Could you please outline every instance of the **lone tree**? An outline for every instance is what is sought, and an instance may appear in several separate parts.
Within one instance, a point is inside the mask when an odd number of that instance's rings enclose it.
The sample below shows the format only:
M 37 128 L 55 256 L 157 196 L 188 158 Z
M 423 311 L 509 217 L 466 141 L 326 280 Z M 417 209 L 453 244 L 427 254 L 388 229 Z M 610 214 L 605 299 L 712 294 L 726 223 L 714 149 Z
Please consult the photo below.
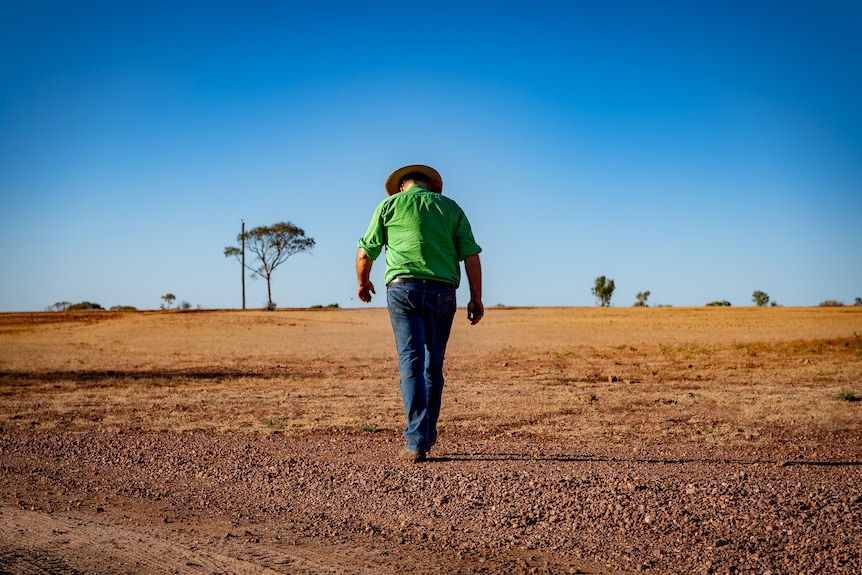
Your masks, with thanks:
M 763 307 L 768 304 L 770 299 L 768 295 L 764 292 L 759 290 L 755 290 L 752 295 L 752 299 L 757 307 Z
M 632 305 L 635 307 L 648 307 L 647 300 L 651 292 L 649 291 L 645 291 L 643 292 L 638 292 L 636 295 L 636 303 Z
M 608 279 L 603 275 L 596 278 L 594 286 L 591 291 L 592 293 L 597 299 L 602 307 L 609 306 L 612 295 L 615 288 L 614 280 Z
M 162 298 L 163 302 L 162 306 L 161 304 L 161 309 L 170 309 L 172 305 L 176 298 L 175 294 L 168 293 L 160 297 Z
M 272 302 L 271 291 L 271 276 L 274 270 L 291 256 L 297 253 L 309 251 L 315 246 L 315 239 L 305 236 L 305 231 L 290 222 L 282 222 L 267 226 L 259 226 L 237 235 L 237 243 L 244 246 L 255 255 L 259 263 L 257 268 L 243 262 L 243 251 L 240 247 L 230 246 L 225 248 L 224 253 L 226 257 L 236 257 L 248 270 L 267 281 L 267 309 L 274 309 L 276 305 Z

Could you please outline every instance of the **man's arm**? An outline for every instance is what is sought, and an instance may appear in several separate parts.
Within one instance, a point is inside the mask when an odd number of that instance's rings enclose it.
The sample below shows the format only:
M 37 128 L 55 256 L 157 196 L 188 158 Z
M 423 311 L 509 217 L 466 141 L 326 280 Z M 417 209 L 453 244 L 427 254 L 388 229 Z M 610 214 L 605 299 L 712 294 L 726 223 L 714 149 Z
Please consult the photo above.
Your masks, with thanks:
M 484 307 L 482 301 L 482 272 L 479 254 L 475 254 L 468 257 L 464 260 L 465 269 L 469 284 L 470 292 L 470 301 L 467 306 L 468 318 L 473 326 L 477 324 L 482 318 L 484 314 Z
M 361 246 L 358 250 L 356 260 L 356 270 L 358 282 L 358 286 L 357 293 L 360 300 L 368 304 L 372 299 L 371 294 L 376 293 L 370 277 L 373 261 Z

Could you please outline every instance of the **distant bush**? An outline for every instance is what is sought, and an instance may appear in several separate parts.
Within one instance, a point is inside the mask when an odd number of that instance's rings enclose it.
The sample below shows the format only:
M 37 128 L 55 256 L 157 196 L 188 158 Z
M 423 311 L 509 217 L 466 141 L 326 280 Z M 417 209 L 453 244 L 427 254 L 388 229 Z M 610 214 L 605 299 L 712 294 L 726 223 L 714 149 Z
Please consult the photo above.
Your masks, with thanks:
M 319 304 L 310 306 L 310 309 L 338 309 L 340 304 L 336 303 L 332 303 L 325 306 Z
M 110 308 L 110 311 L 121 311 L 126 312 L 133 311 L 137 311 L 137 307 L 131 306 L 115 305 Z
M 843 307 L 844 303 L 840 301 L 834 300 L 825 300 L 818 305 L 821 307 Z
M 855 298 L 854 306 L 862 306 L 862 298 L 858 297 Z
M 268 311 L 272 311 L 276 310 L 277 306 L 278 305 L 274 302 L 270 301 L 266 304 L 264 309 Z
M 163 301 L 159 309 L 169 309 L 177 297 L 173 293 L 168 293 L 160 297 Z
M 610 306 L 610 302 L 615 288 L 615 284 L 613 279 L 608 279 L 603 275 L 595 279 L 594 286 L 590 292 L 595 296 L 601 307 L 605 307 Z
M 844 391 L 834 395 L 835 399 L 843 401 L 852 402 L 859 401 L 859 397 L 856 396 L 854 392 L 850 391 Z
M 730 307 L 731 305 L 732 304 L 728 301 L 724 300 L 720 301 L 713 301 L 706 304 L 706 306 L 723 306 Z
M 65 301 L 61 302 L 56 302 L 47 308 L 45 308 L 49 311 L 63 311 L 67 309 L 72 303 Z
M 760 290 L 755 290 L 752 295 L 752 299 L 757 307 L 762 307 L 766 306 L 769 302 L 770 298 L 768 294 Z
M 104 308 L 98 304 L 85 301 L 75 304 L 70 305 L 64 309 L 68 311 L 93 310 L 103 310 Z
M 648 307 L 647 300 L 651 292 L 649 291 L 642 292 L 638 292 L 636 295 L 636 301 L 633 305 L 633 307 Z

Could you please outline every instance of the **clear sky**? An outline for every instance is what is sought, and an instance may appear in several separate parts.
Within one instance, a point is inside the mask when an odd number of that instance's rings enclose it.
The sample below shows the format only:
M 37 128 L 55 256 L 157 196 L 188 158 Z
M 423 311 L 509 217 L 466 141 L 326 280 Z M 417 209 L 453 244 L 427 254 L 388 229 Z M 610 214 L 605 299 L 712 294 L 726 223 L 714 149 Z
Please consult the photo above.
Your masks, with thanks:
M 365 231 L 388 174 L 401 165 L 426 162 L 442 172 L 445 192 L 466 210 L 483 250 L 486 306 L 593 306 L 593 280 L 602 274 L 616 282 L 612 305 L 629 307 L 647 289 L 651 305 L 698 306 L 717 299 L 749 307 L 756 289 L 783 306 L 811 306 L 830 299 L 850 304 L 862 294 L 862 4 L 856 0 L 766 1 L 377 2 L 0 1 L 0 311 L 42 310 L 61 300 L 158 309 L 163 293 L 202 308 L 241 308 L 241 267 L 222 253 L 235 242 L 243 219 L 248 228 L 290 220 L 318 242 L 312 253 L 294 255 L 273 274 L 273 298 L 279 307 L 358 306 L 354 265 L 357 240 Z M 247 279 L 247 306 L 263 307 L 266 284 Z M 382 257 L 371 274 L 379 293 L 372 305 L 385 305 Z

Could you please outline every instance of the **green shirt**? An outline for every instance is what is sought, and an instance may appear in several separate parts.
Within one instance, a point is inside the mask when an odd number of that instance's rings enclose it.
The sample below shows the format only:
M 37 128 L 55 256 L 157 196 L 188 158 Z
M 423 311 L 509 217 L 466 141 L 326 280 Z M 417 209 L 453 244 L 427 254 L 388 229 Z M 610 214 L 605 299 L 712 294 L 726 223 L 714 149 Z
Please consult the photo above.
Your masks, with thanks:
M 460 261 L 481 252 L 481 247 L 475 242 L 470 224 L 462 209 L 451 199 L 417 185 L 411 185 L 407 190 L 390 196 L 377 206 L 367 231 L 358 244 L 372 260 L 376 260 L 385 245 L 386 249 L 385 259 L 387 268 L 384 277 L 386 285 L 396 277 L 437 280 L 458 286 L 460 282 Z

